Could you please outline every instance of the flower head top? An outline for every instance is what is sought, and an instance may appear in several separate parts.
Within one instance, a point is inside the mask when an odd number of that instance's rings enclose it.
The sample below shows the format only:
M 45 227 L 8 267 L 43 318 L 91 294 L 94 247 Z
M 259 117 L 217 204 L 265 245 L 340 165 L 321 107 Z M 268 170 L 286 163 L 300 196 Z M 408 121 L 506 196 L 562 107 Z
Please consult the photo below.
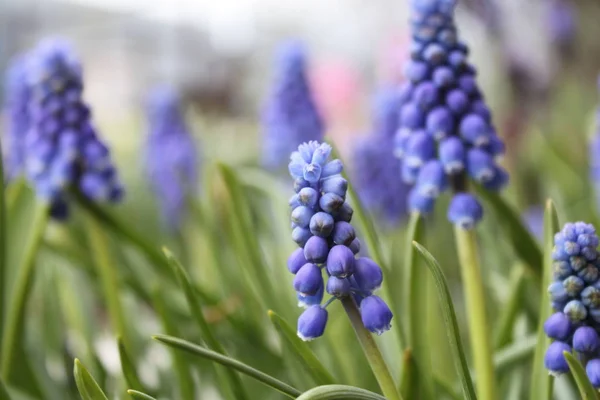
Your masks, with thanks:
M 197 179 L 198 156 L 196 146 L 186 124 L 181 107 L 181 100 L 178 93 L 171 87 L 157 87 L 150 93 L 147 103 L 148 137 L 147 135 L 145 166 L 148 179 L 160 202 L 164 224 L 172 229 L 177 229 L 181 223 L 182 213 L 185 209 L 186 198 L 195 190 Z
M 19 56 L 12 60 L 7 70 L 5 86 L 6 90 L 5 97 L 6 125 L 6 138 L 7 142 L 6 153 L 6 175 L 8 179 L 13 179 L 22 172 L 24 165 L 24 154 L 25 136 L 29 128 L 29 117 L 27 111 L 29 96 L 29 89 L 27 83 L 27 62 L 25 56 Z
M 292 153 L 289 168 L 290 175 L 294 178 L 294 189 L 296 193 L 290 200 L 292 228 L 292 237 L 299 247 L 288 259 L 288 269 L 295 275 L 294 285 L 299 301 L 299 305 L 308 309 L 298 319 L 298 335 L 304 340 L 310 340 L 320 336 L 324 333 L 328 315 L 325 307 L 336 299 L 352 295 L 359 304 L 362 320 L 366 328 L 373 332 L 380 334 L 390 329 L 392 314 L 388 307 L 380 298 L 372 293 L 381 286 L 383 278 L 381 268 L 368 257 L 356 257 L 360 250 L 360 243 L 351 224 L 353 210 L 346 200 L 347 182 L 341 175 L 343 166 L 339 160 L 330 160 L 331 146 L 312 141 L 302 144 Z M 325 291 L 332 296 L 325 304 L 321 305 Z M 327 284 L 323 279 L 324 271 L 327 277 Z
M 402 104 L 400 108 L 400 126 L 396 134 L 395 154 L 403 160 L 402 177 L 405 182 L 416 185 L 409 197 L 409 206 L 412 210 L 427 213 L 432 210 L 435 200 L 449 186 L 456 192 L 465 192 L 467 177 L 479 183 L 489 190 L 499 190 L 508 182 L 507 172 L 497 164 L 497 158 L 504 153 L 504 144 L 497 135 L 491 121 L 491 114 L 477 85 L 475 68 L 467 62 L 468 48 L 463 42 L 459 41 L 453 19 L 454 0 L 412 0 L 412 58 L 406 65 L 405 74 L 408 80 L 402 89 Z M 472 195 L 465 194 L 461 199 L 454 201 L 455 209 L 450 208 L 448 212 L 451 221 L 471 221 L 460 225 L 471 228 L 482 216 L 481 207 Z
M 317 108 L 308 82 L 305 50 L 302 44 L 295 41 L 284 43 L 280 49 L 277 57 L 274 83 L 263 113 L 262 123 L 263 127 L 263 156 L 265 165 L 270 168 L 276 168 L 284 165 L 290 153 L 296 149 L 299 144 L 313 140 L 322 140 L 324 133 L 323 121 Z
M 354 147 L 352 173 L 357 190 L 363 204 L 367 208 L 389 226 L 396 224 L 406 214 L 406 198 L 410 187 L 397 177 L 401 162 L 393 155 L 393 137 L 398 128 L 398 117 L 397 113 L 401 100 L 401 92 L 395 87 L 387 87 L 378 92 L 375 99 L 373 109 L 373 130 L 371 134 L 358 140 Z
M 556 313 L 549 317 L 544 326 L 546 334 L 555 341 L 548 349 L 545 358 L 546 368 L 554 374 L 568 373 L 569 369 L 562 352 L 574 350 L 585 354 L 584 360 L 599 359 L 588 366 L 588 375 L 596 387 L 600 387 L 600 382 L 597 378 L 598 366 L 594 367 L 600 360 L 600 262 L 598 250 L 599 239 L 593 226 L 582 222 L 566 223 L 560 232 L 555 235 L 553 254 L 554 280 L 548 289 L 552 305 Z
M 109 150 L 99 139 L 95 128 L 91 122 L 90 110 L 82 98 L 83 87 L 81 66 L 70 46 L 64 42 L 52 40 L 43 42 L 32 52 L 28 59 L 27 78 L 30 96 L 28 111 L 30 122 L 30 128 L 26 135 L 25 152 L 25 167 L 27 176 L 34 186 L 38 195 L 51 203 L 51 215 L 56 218 L 65 218 L 67 214 L 67 197 L 70 190 L 79 191 L 90 200 L 116 202 L 122 198 L 123 190 L 110 157 Z

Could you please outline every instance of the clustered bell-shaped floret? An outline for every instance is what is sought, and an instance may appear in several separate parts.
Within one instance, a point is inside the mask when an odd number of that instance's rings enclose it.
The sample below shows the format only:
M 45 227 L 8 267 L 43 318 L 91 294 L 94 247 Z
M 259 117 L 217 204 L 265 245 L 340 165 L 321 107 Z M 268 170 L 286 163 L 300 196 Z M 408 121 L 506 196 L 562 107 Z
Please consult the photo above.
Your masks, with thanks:
M 198 155 L 196 145 L 189 131 L 184 115 L 182 100 L 175 89 L 167 86 L 161 86 L 153 89 L 149 95 L 146 104 L 147 127 L 148 131 L 146 140 L 145 171 L 149 182 L 159 201 L 164 225 L 173 230 L 180 228 L 188 197 L 193 195 L 197 185 Z
M 66 218 L 68 212 L 67 199 L 69 191 L 78 191 L 92 201 L 118 202 L 122 198 L 123 190 L 112 162 L 108 148 L 100 140 L 92 123 L 90 110 L 82 98 L 83 87 L 81 66 L 70 46 L 60 41 L 46 41 L 41 44 L 28 56 L 27 81 L 30 97 L 28 111 L 30 126 L 26 136 L 25 147 L 25 168 L 27 177 L 36 189 L 37 195 L 51 204 L 51 215 L 56 218 Z
M 411 60 L 406 65 L 405 74 L 408 80 L 402 90 L 403 96 L 399 111 L 399 127 L 395 139 L 395 155 L 403 160 L 401 172 L 402 180 L 415 185 L 408 197 L 409 210 L 429 214 L 433 209 L 435 201 L 445 190 L 451 187 L 457 192 L 448 211 L 449 220 L 465 229 L 471 228 L 484 216 L 479 202 L 474 196 L 464 193 L 467 177 L 488 190 L 499 191 L 508 181 L 508 173 L 496 162 L 504 152 L 504 144 L 496 133 L 491 121 L 491 114 L 476 83 L 476 69 L 467 62 L 468 47 L 459 41 L 453 19 L 455 0 L 411 0 L 412 14 L 411 24 L 412 40 Z
M 372 332 L 380 334 L 390 329 L 391 325 L 392 313 L 383 300 L 373 294 L 381 285 L 383 280 L 381 268 L 373 261 L 366 257 L 359 257 L 360 242 L 351 223 L 353 210 L 346 200 L 347 182 L 341 175 L 343 167 L 339 160 L 330 160 L 331 146 L 312 141 L 300 145 L 297 152 L 292 153 L 289 171 L 294 180 L 294 189 L 295 193 L 289 202 L 291 208 L 292 238 L 300 246 L 288 258 L 288 270 L 295 275 L 293 284 L 300 306 L 307 308 L 298 320 L 298 336 L 304 340 L 311 340 L 321 336 L 324 332 L 328 316 L 326 308 L 333 300 L 351 296 L 359 303 L 362 320 L 366 328 Z M 332 297 L 323 305 L 322 303 L 325 291 Z
M 562 352 L 576 351 L 586 356 L 581 359 L 587 362 L 586 372 L 594 387 L 600 388 L 600 273 L 599 265 L 600 260 L 598 251 L 599 239 L 593 226 L 582 222 L 566 223 L 562 230 L 555 235 L 553 252 L 554 268 L 554 280 L 547 289 L 555 312 L 544 322 L 545 334 L 554 341 L 546 352 L 545 365 L 551 374 L 558 375 L 570 371 Z

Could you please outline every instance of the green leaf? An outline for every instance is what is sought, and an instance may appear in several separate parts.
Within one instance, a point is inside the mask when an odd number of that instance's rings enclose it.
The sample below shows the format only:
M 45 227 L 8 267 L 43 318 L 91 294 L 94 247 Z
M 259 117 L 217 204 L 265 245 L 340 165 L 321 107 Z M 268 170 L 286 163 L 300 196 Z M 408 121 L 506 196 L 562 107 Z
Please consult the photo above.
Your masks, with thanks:
M 426 372 L 432 370 L 429 337 L 429 329 L 427 320 L 429 296 L 427 283 L 428 277 L 421 269 L 422 265 L 412 244 L 414 242 L 422 242 L 424 235 L 423 217 L 418 213 L 411 213 L 407 236 L 407 244 L 405 248 L 405 266 L 407 274 L 405 290 L 407 294 L 408 325 L 409 329 L 408 344 L 412 350 L 411 360 L 416 364 L 417 370 L 414 374 L 414 379 L 410 379 L 405 388 L 407 398 L 437 399 L 434 391 L 433 376 Z
M 81 363 L 78 359 L 75 359 L 74 368 L 74 375 L 76 384 L 79 392 L 83 400 L 108 400 L 106 396 L 100 388 L 97 383 L 87 370 Z
M 495 338 L 494 340 L 495 348 L 501 348 L 509 343 L 513 332 L 514 325 L 520 312 L 522 312 L 522 293 L 526 281 L 523 267 L 521 265 L 517 265 L 511 272 L 509 294 L 507 302 L 502 307 L 499 322 L 494 330 L 495 330 Z
M 173 270 L 184 293 L 191 311 L 192 316 L 198 325 L 200 329 L 203 338 L 208 347 L 221 354 L 226 354 L 224 349 L 221 344 L 216 338 L 210 326 L 207 322 L 200 306 L 200 300 L 194 290 L 187 273 L 171 252 L 167 248 L 162 248 L 169 264 Z M 245 399 L 247 395 L 240 378 L 234 371 L 227 370 L 227 377 L 231 388 L 235 394 L 236 398 Z
M 494 358 L 494 366 L 496 373 L 500 374 L 506 371 L 512 371 L 515 366 L 521 365 L 525 362 L 530 359 L 536 348 L 537 342 L 538 341 L 537 334 L 533 334 L 518 340 L 509 345 L 504 347 L 495 353 Z
M 6 253 L 7 245 L 6 210 L 5 187 L 4 176 L 3 157 L 0 156 L 0 337 L 3 330 L 3 326 L 5 309 L 5 297 L 6 295 L 5 284 L 7 277 L 7 272 L 6 268 L 7 262 L 7 257 Z M 0 142 L 0 155 L 3 155 L 2 146 Z
M 151 396 L 141 392 L 134 390 L 127 390 L 127 392 L 133 399 L 140 400 L 156 400 L 155 398 Z
M 596 391 L 587 377 L 586 373 L 581 363 L 577 360 L 575 356 L 569 352 L 563 352 L 565 358 L 569 366 L 572 375 L 579 390 L 582 400 L 598 400 L 598 395 Z
M 15 362 L 15 358 L 18 351 L 18 343 L 24 335 L 24 328 L 25 312 L 33 281 L 35 269 L 35 262 L 38 250 L 41 244 L 49 216 L 47 204 L 40 203 L 36 207 L 33 226 L 28 238 L 25 252 L 17 271 L 18 276 L 13 284 L 14 287 L 10 301 L 10 307 L 7 311 L 5 329 L 2 336 L 1 359 L 1 365 L 2 377 L 9 383 L 9 374 Z
M 489 202 L 496 213 L 498 222 L 505 233 L 504 237 L 509 239 L 517 254 L 527 265 L 532 273 L 538 280 L 542 280 L 542 270 L 543 256 L 539 246 L 535 239 L 529 231 L 524 225 L 517 211 L 509 205 L 496 193 L 483 189 L 476 185 L 478 194 Z
M 122 371 L 128 386 L 138 389 L 143 389 L 141 382 L 137 374 L 136 368 L 129 355 L 126 348 L 121 336 L 117 338 Z
M 473 400 L 477 399 L 474 388 L 459 332 L 458 324 L 452 300 L 445 277 L 438 263 L 430 253 L 417 242 L 413 242 L 413 246 L 417 249 L 425 261 L 428 268 L 433 275 L 438 292 L 438 296 L 440 303 L 448 337 L 453 355 L 455 366 L 461 382 L 464 398 L 469 400 Z
M 539 314 L 539 320 L 537 332 L 537 345 L 533 361 L 529 399 L 551 400 L 552 396 L 553 377 L 548 374 L 544 366 L 544 355 L 551 342 L 544 332 L 543 325 L 547 318 L 552 313 L 552 309 L 547 288 L 551 281 L 552 277 L 552 251 L 554 244 L 554 235 L 559 229 L 559 225 L 557 213 L 552 200 L 547 200 L 545 209 L 544 222 L 544 262 L 543 277 L 540 284 L 540 290 L 542 295 L 540 300 L 541 308 Z
M 324 386 L 320 386 L 309 390 L 303 393 L 297 400 L 384 400 L 386 399 L 382 396 L 364 389 L 343 385 L 328 385 Z
M 156 335 L 152 338 L 171 347 L 185 351 L 193 355 L 208 359 L 230 368 L 238 371 L 278 391 L 291 398 L 296 398 L 301 395 L 301 391 L 269 375 L 255 369 L 239 361 L 199 346 L 181 339 L 163 335 Z
M 317 385 L 325 385 L 335 383 L 335 379 L 323 365 L 305 342 L 299 339 L 295 331 L 286 321 L 273 311 L 269 309 L 268 315 L 275 328 L 279 333 L 284 342 L 291 348 L 291 354 L 295 355 L 300 363 L 301 363 Z

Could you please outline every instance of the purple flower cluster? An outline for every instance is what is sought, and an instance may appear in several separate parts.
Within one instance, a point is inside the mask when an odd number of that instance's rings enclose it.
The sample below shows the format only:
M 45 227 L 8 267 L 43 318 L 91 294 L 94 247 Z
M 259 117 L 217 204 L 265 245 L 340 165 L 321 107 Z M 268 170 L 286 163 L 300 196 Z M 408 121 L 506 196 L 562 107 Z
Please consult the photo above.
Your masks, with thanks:
M 295 194 L 290 200 L 292 228 L 292 237 L 299 247 L 288 259 L 288 270 L 295 275 L 293 284 L 298 296 L 299 305 L 307 308 L 298 320 L 298 336 L 304 340 L 311 340 L 321 336 L 324 332 L 328 317 L 326 306 L 335 299 L 352 295 L 360 307 L 360 312 L 364 326 L 372 332 L 380 334 L 390 329 L 393 315 L 384 301 L 372 293 L 381 286 L 383 279 L 381 268 L 373 261 L 366 257 L 357 257 L 360 250 L 360 243 L 350 222 L 354 211 L 345 200 L 347 188 L 347 182 L 341 175 L 343 167 L 339 159 L 329 160 L 331 149 L 329 145 L 313 141 L 299 145 L 298 150 L 292 153 L 288 171 L 294 179 Z M 323 305 L 321 305 L 325 291 L 333 297 Z M 327 284 L 323 278 L 324 272 L 327 277 Z
M 302 143 L 314 140 L 319 141 L 323 139 L 324 127 L 322 119 L 318 111 L 308 82 L 306 62 L 306 53 L 302 43 L 291 41 L 281 45 L 276 61 L 276 67 L 274 84 L 263 112 L 262 122 L 263 128 L 263 160 L 266 167 L 274 169 L 284 166 L 290 154 Z
M 7 146 L 5 150 L 6 154 L 5 160 L 6 176 L 9 180 L 14 178 L 22 172 L 24 165 L 24 154 L 25 136 L 29 128 L 29 117 L 27 111 L 29 96 L 29 91 L 27 83 L 26 68 L 27 65 L 26 56 L 20 56 L 11 61 L 6 74 L 5 89 L 6 135 Z
M 400 126 L 395 138 L 395 154 L 402 159 L 402 178 L 407 183 L 415 185 L 409 197 L 409 209 L 427 214 L 432 211 L 436 198 L 449 187 L 456 192 L 448 213 L 450 221 L 467 229 L 471 227 L 482 218 L 482 210 L 477 199 L 466 192 L 467 176 L 489 190 L 499 190 L 508 182 L 508 174 L 497 163 L 497 158 L 504 154 L 504 144 L 496 133 L 491 120 L 491 114 L 477 85 L 475 68 L 467 62 L 468 47 L 458 39 L 453 20 L 454 0 L 412 0 L 412 42 L 411 59 L 404 70 L 408 81 L 402 88 L 402 97 L 400 111 Z
M 27 82 L 30 97 L 27 111 L 30 123 L 25 139 L 24 151 L 26 176 L 35 188 L 38 196 L 51 204 L 51 215 L 58 219 L 65 219 L 68 214 L 67 198 L 70 191 L 77 190 L 90 200 L 116 202 L 122 198 L 123 190 L 110 157 L 109 150 L 99 139 L 95 128 L 91 122 L 90 110 L 82 98 L 83 87 L 81 66 L 71 47 L 63 41 L 44 41 L 28 55 Z
M 364 206 L 389 225 L 395 225 L 406 213 L 406 198 L 409 190 L 409 186 L 397 178 L 397 172 L 400 168 L 401 162 L 393 155 L 393 139 L 398 127 L 398 109 L 400 105 L 400 91 L 394 87 L 388 87 L 379 91 L 376 96 L 373 109 L 373 130 L 371 134 L 359 140 L 354 146 L 352 172 L 357 191 Z
M 600 262 L 598 250 L 599 239 L 593 226 L 582 222 L 566 223 L 560 232 L 555 235 L 553 252 L 554 266 L 554 279 L 548 290 L 555 313 L 548 318 L 544 325 L 545 334 L 554 340 L 545 354 L 545 366 L 553 374 L 558 375 L 570 371 L 562 352 L 574 350 L 584 355 L 583 359 L 586 364 L 587 375 L 594 387 L 600 388 Z
M 198 157 L 196 146 L 186 124 L 181 107 L 181 98 L 173 88 L 167 87 L 157 87 L 150 94 L 147 101 L 148 136 L 147 136 L 145 161 L 146 173 L 149 181 L 160 202 L 164 224 L 171 229 L 176 229 L 180 226 L 187 198 L 196 189 Z

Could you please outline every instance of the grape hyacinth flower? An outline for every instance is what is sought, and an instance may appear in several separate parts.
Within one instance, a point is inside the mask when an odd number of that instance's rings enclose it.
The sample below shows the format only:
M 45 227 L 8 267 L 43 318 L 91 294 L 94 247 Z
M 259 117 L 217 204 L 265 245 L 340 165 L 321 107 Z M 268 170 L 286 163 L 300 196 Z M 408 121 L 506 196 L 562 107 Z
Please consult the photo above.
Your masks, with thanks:
M 402 88 L 403 98 L 399 109 L 400 125 L 395 138 L 395 153 L 403 162 L 401 174 L 404 182 L 415 185 L 409 196 L 409 209 L 423 213 L 431 212 L 436 198 L 449 187 L 455 194 L 448 213 L 449 219 L 467 229 L 473 227 L 482 217 L 481 207 L 475 197 L 467 193 L 467 177 L 489 190 L 498 191 L 507 183 L 508 176 L 505 170 L 497 164 L 497 159 L 504 154 L 504 144 L 496 133 L 491 120 L 491 114 L 476 83 L 476 69 L 467 62 L 468 46 L 458 39 L 457 32 L 453 19 L 455 0 L 412 0 L 412 58 L 406 65 L 405 74 L 408 80 Z
M 289 41 L 282 45 L 277 55 L 275 76 L 274 83 L 263 112 L 262 124 L 263 128 L 263 160 L 266 167 L 274 169 L 284 166 L 290 154 L 302 143 L 314 140 L 321 141 L 324 135 L 324 125 L 320 114 L 317 108 L 308 82 L 306 52 L 304 46 L 296 41 Z
M 406 213 L 406 199 L 409 186 L 397 178 L 397 172 L 400 168 L 401 162 L 393 155 L 393 141 L 394 135 L 398 128 L 398 110 L 402 97 L 401 91 L 393 86 L 381 90 L 376 96 L 373 109 L 373 132 L 366 137 L 362 138 L 355 144 L 353 156 L 353 175 L 358 194 L 364 206 L 390 226 L 396 224 Z
M 41 43 L 28 57 L 27 82 L 30 95 L 28 109 L 30 127 L 26 135 L 25 146 L 25 167 L 27 178 L 34 186 L 38 196 L 50 203 L 50 215 L 57 219 L 65 219 L 68 214 L 67 200 L 70 191 L 77 191 L 92 201 L 118 202 L 122 198 L 123 190 L 111 160 L 109 150 L 99 138 L 96 129 L 91 121 L 91 111 L 82 98 L 83 86 L 81 65 L 73 50 L 67 43 L 57 40 L 49 40 Z
M 347 182 L 341 175 L 343 167 L 339 160 L 330 160 L 331 147 L 327 144 L 312 141 L 300 145 L 297 151 L 292 153 L 289 165 L 289 171 L 294 181 L 295 193 L 290 200 L 292 228 L 292 238 L 300 246 L 288 259 L 288 270 L 295 275 L 293 283 L 300 305 L 307 308 L 298 320 L 298 336 L 304 340 L 311 340 L 321 336 L 324 332 L 328 317 L 326 308 L 332 301 L 353 296 L 359 305 L 362 322 L 369 331 L 380 334 L 391 328 L 392 313 L 384 301 L 373 293 L 381 286 L 383 279 L 381 268 L 371 259 L 359 256 L 360 243 L 351 224 L 353 210 L 346 200 Z M 325 291 L 332 297 L 322 305 Z
M 173 230 L 177 230 L 181 223 L 187 198 L 194 192 L 196 187 L 198 158 L 196 146 L 184 119 L 180 96 L 174 88 L 161 86 L 154 89 L 149 95 L 146 106 L 148 130 L 146 146 L 145 162 L 146 176 L 159 200 L 164 224 Z
M 600 363 L 600 260 L 597 248 L 600 241 L 593 226 L 582 222 L 566 223 L 560 232 L 555 235 L 553 252 L 554 268 L 553 274 L 554 278 L 548 290 L 555 313 L 548 318 L 544 324 L 544 330 L 547 336 L 554 341 L 548 349 L 545 358 L 546 367 L 554 376 L 570 371 L 562 352 L 574 350 L 583 355 L 582 361 L 587 364 L 586 370 L 589 378 L 596 388 L 600 387 L 600 371 L 598 367 Z
M 7 71 L 5 84 L 6 92 L 5 90 L 6 137 L 5 159 L 6 177 L 11 180 L 21 173 L 24 167 L 24 156 L 25 137 L 29 127 L 29 118 L 27 110 L 29 99 L 29 89 L 27 83 L 27 65 L 26 56 L 22 55 L 17 57 L 11 61 Z

